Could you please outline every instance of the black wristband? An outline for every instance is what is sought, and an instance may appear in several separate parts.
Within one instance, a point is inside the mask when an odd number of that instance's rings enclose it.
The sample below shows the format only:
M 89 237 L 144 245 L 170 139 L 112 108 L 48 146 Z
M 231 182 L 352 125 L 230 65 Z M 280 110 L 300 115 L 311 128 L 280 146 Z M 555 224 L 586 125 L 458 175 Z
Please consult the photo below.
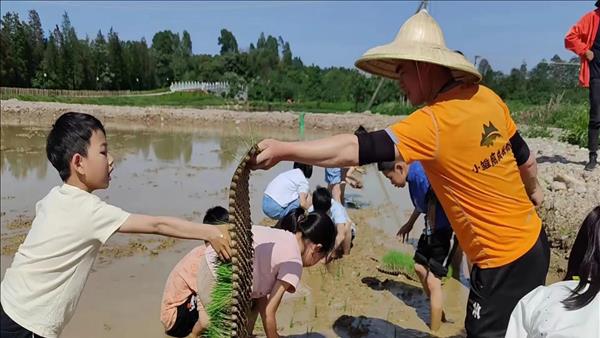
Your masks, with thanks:
M 395 161 L 395 144 L 385 130 L 376 131 L 357 135 L 359 148 L 359 165 L 368 164 L 378 162 L 391 161 Z
M 516 160 L 518 166 L 520 166 L 526 162 L 529 158 L 530 154 L 530 150 L 528 146 L 524 140 L 521 136 L 518 131 L 510 138 L 511 148 Z

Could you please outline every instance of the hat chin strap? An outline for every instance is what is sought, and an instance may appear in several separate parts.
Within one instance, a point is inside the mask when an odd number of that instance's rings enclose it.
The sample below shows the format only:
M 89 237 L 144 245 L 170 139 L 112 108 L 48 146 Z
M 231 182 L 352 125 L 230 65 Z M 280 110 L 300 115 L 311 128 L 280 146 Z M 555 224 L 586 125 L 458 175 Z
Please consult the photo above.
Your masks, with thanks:
M 422 96 L 424 96 L 424 92 L 422 83 L 422 79 L 420 75 L 419 67 L 419 63 L 417 61 L 413 61 L 415 64 L 418 80 L 419 86 L 419 88 L 421 91 Z M 426 100 L 424 100 L 424 102 L 429 102 Z

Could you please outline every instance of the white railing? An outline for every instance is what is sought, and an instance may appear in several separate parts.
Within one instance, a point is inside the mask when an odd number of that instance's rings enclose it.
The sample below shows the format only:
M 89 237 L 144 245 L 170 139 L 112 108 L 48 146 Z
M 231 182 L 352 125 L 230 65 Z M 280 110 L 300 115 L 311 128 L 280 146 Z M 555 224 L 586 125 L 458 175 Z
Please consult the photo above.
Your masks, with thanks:
M 230 87 L 229 83 L 225 82 L 211 82 L 189 81 L 181 81 L 179 82 L 175 82 L 170 85 L 170 92 L 187 91 L 201 91 L 222 96 L 230 92 Z M 235 97 L 236 99 L 241 100 L 247 100 L 247 89 L 244 87 Z

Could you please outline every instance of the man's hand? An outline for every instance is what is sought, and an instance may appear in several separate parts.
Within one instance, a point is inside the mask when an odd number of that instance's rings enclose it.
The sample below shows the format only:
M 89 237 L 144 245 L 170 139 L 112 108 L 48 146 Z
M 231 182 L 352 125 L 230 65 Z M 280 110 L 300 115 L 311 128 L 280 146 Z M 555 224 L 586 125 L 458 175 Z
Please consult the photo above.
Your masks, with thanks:
M 272 139 L 266 139 L 260 142 L 259 142 L 258 146 L 261 151 L 251 163 L 251 168 L 254 170 L 262 169 L 266 171 L 281 161 L 280 157 L 284 146 L 284 142 Z
M 400 228 L 396 235 L 396 237 L 404 243 L 408 238 L 409 234 L 413 227 L 414 223 L 412 223 L 408 222 Z
M 534 190 L 529 194 L 529 197 L 534 206 L 537 207 L 541 206 L 543 201 L 544 197 L 543 189 L 539 183 L 540 182 L 536 182 L 536 186 Z
M 227 225 L 217 225 L 219 226 L 214 226 L 214 230 L 207 239 L 212 247 L 222 260 L 229 261 L 231 257 L 230 240 L 229 233 L 227 229 Z
M 585 53 L 585 56 L 588 61 L 592 61 L 594 59 L 594 55 L 593 51 L 589 50 L 588 49 Z

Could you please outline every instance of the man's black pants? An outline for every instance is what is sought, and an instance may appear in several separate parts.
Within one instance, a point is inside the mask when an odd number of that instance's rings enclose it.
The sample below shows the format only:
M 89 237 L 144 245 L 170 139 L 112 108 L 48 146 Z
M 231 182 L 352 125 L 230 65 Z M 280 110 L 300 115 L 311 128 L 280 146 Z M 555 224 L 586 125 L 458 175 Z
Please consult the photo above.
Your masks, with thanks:
M 590 80 L 589 93 L 590 108 L 588 130 L 588 146 L 589 152 L 594 154 L 597 153 L 599 141 L 600 121 L 600 78 Z

